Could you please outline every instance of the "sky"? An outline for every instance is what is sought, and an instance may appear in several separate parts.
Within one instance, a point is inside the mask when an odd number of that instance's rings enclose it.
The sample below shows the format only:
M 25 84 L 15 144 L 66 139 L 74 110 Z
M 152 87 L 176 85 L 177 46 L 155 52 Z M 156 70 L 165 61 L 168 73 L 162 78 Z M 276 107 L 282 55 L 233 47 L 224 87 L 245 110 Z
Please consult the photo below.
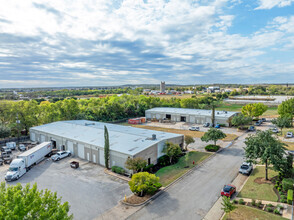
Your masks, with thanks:
M 0 88 L 19 87 L 101 86 L 110 86 L 128 84 L 159 84 L 162 80 L 169 84 L 181 84 L 244 83 L 294 83 L 294 0 L 130 0 L 33 0 L 0 0 Z

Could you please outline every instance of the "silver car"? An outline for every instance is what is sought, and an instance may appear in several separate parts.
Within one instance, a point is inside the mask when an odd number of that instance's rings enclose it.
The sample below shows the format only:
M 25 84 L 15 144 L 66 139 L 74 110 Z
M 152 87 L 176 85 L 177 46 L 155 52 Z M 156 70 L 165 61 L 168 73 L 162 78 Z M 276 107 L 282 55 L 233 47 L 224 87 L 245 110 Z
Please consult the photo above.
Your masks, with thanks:
M 71 152 L 69 151 L 60 151 L 55 154 L 56 155 L 51 156 L 51 159 L 54 161 L 58 161 L 66 157 L 67 157 L 71 156 Z
M 251 171 L 252 173 L 253 167 L 251 163 L 243 162 L 243 163 L 240 168 L 239 171 L 239 173 L 246 175 L 250 175 Z

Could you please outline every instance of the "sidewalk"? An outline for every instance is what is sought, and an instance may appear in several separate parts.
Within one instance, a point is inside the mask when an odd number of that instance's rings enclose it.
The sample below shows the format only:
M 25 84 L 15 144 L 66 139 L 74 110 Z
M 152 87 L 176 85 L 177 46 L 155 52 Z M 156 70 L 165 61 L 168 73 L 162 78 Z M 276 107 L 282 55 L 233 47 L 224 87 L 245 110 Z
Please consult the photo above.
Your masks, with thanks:
M 211 209 L 209 211 L 204 218 L 204 220 L 212 220 L 221 219 L 224 213 L 225 212 L 221 209 L 222 207 L 221 202 L 222 204 L 222 197 L 220 197 L 215 203 Z M 238 192 L 241 191 L 241 190 L 245 184 L 248 178 L 248 176 L 245 176 L 239 173 L 232 183 L 232 185 L 235 185 L 238 190 Z

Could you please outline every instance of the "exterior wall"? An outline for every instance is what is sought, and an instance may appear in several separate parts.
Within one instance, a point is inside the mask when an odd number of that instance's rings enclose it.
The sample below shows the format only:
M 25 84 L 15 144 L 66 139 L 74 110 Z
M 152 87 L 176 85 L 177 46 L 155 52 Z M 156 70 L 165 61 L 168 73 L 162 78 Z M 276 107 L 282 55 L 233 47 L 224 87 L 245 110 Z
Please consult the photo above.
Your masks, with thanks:
M 110 167 L 114 166 L 118 166 L 123 168 L 128 171 L 125 167 L 125 163 L 128 157 L 128 155 L 124 154 L 114 151 L 111 151 L 110 149 Z
M 148 161 L 148 158 L 150 158 L 152 164 L 156 164 L 157 162 L 157 157 L 158 159 L 157 152 L 157 144 L 155 144 L 148 148 L 143 151 L 140 152 L 134 156 L 134 158 L 139 157 L 141 157 L 147 161 Z

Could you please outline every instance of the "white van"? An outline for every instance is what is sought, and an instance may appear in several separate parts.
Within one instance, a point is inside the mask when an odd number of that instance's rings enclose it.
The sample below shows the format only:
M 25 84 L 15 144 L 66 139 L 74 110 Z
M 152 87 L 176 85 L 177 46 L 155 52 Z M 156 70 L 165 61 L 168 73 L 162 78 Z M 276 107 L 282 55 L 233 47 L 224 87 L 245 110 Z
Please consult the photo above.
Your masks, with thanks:
M 14 142 L 7 142 L 6 145 L 9 149 L 14 150 L 16 149 L 16 143 Z

